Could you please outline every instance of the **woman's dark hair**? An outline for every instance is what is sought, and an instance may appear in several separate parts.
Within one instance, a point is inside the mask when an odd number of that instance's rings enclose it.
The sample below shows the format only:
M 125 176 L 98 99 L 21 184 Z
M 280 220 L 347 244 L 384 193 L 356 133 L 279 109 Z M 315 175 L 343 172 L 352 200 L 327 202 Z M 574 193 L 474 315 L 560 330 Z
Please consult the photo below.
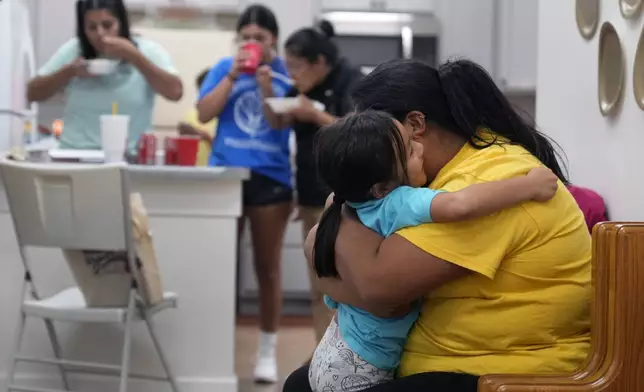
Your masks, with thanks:
M 427 121 L 464 138 L 473 147 L 479 149 L 486 148 L 493 144 L 503 144 L 507 138 L 508 143 L 522 146 L 556 174 L 563 183 L 568 183 L 567 175 L 561 155 L 554 147 L 560 147 L 550 138 L 540 132 L 526 121 L 517 113 L 486 71 L 476 63 L 466 60 L 448 61 L 437 69 L 418 61 L 410 60 L 393 60 L 379 66 L 355 85 L 352 95 L 357 110 L 373 109 L 386 111 L 402 122 L 410 111 L 418 111 L 423 113 Z M 487 128 L 500 137 L 491 141 L 481 136 L 479 132 L 480 128 Z
M 86 11 L 95 10 L 109 10 L 119 22 L 120 27 L 119 32 L 119 36 L 132 41 L 128 15 L 123 0 L 77 0 L 76 7 L 77 35 L 80 45 L 82 57 L 86 59 L 95 59 L 98 55 L 97 51 L 91 44 L 85 32 L 84 24 Z
M 237 25 L 237 32 L 240 32 L 243 27 L 254 24 L 271 32 L 275 37 L 279 37 L 279 26 L 275 14 L 266 6 L 259 4 L 254 4 L 247 7 L 239 17 Z
M 334 202 L 323 214 L 318 225 L 313 254 L 315 271 L 319 277 L 339 277 L 335 260 L 335 246 L 340 224 L 343 205 L 345 201 L 354 202 L 364 202 L 374 198 L 373 189 L 377 184 L 388 184 L 392 182 L 407 183 L 405 144 L 393 117 L 385 112 L 368 110 L 358 113 L 352 114 L 331 125 L 322 128 L 317 137 L 315 159 L 319 177 L 334 193 Z
M 209 68 L 206 69 L 199 73 L 196 79 L 196 85 L 199 90 L 205 80 L 211 69 Z
M 310 63 L 317 62 L 320 56 L 324 57 L 327 64 L 331 65 L 335 64 L 338 58 L 338 47 L 332 39 L 335 34 L 333 26 L 329 21 L 322 20 L 314 28 L 304 28 L 297 31 L 288 38 L 285 44 L 285 50 L 290 54 L 296 57 L 305 59 Z

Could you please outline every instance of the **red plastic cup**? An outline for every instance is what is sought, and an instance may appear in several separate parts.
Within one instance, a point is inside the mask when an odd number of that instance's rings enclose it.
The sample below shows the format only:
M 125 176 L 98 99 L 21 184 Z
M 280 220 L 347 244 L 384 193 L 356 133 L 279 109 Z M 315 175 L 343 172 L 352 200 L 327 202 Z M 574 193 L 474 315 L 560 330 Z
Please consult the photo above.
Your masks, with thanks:
M 176 139 L 177 147 L 177 164 L 180 166 L 195 166 L 197 161 L 197 157 L 200 138 L 199 137 L 193 136 L 182 136 Z
M 178 161 L 178 137 L 172 136 L 167 136 L 164 141 L 165 159 L 165 165 L 176 165 Z
M 253 42 L 249 42 L 242 45 L 242 50 L 247 53 L 247 57 L 240 66 L 240 72 L 254 75 L 257 71 L 262 59 L 262 47 L 259 43 Z

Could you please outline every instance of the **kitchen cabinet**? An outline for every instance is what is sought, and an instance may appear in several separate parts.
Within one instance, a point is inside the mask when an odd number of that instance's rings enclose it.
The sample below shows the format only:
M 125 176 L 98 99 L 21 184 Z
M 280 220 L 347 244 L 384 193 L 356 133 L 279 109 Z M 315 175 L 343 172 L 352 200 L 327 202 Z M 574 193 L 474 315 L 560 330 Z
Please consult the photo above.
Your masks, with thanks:
M 321 0 L 323 11 L 371 11 L 375 8 L 378 8 L 378 4 L 380 0 Z
M 539 0 L 496 0 L 496 45 L 495 56 L 496 68 L 495 76 L 500 87 L 509 93 L 528 93 L 536 91 L 537 75 L 538 45 L 538 16 Z
M 434 0 L 322 0 L 322 9 L 325 11 L 361 11 L 384 12 L 432 12 L 434 7 Z
M 289 222 L 286 231 L 282 251 L 281 272 L 282 286 L 285 302 L 285 312 L 290 314 L 288 302 L 308 300 L 310 293 L 310 286 L 307 263 L 302 247 L 302 221 Z M 253 251 L 249 227 L 250 223 L 246 221 L 246 229 L 241 238 L 238 270 L 239 278 L 238 282 L 239 286 L 238 293 L 241 303 L 247 303 L 258 300 L 259 294 L 253 260 Z
M 127 0 L 127 7 L 130 9 L 142 9 L 158 7 L 181 6 L 200 8 L 207 10 L 217 11 L 222 10 L 237 10 L 240 6 L 240 0 Z
M 435 2 L 432 0 L 387 0 L 386 11 L 391 12 L 399 12 L 422 13 L 430 13 L 434 11 L 435 6 Z

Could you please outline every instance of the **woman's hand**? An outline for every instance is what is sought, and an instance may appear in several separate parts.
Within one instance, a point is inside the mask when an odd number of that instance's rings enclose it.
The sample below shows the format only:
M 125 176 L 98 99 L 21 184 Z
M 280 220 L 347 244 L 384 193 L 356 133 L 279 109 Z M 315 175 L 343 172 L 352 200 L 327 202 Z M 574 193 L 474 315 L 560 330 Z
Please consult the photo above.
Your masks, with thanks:
M 301 104 L 297 107 L 292 109 L 289 113 L 291 115 L 301 122 L 317 122 L 317 117 L 320 112 L 314 107 L 313 102 L 309 98 L 304 95 L 299 95 L 298 98 Z
M 87 63 L 85 59 L 80 57 L 73 62 L 68 65 L 69 72 L 72 77 L 85 78 L 90 78 L 95 76 L 89 73 L 87 69 Z
M 29 102 L 39 102 L 47 100 L 63 89 L 75 78 L 90 78 L 95 77 L 87 71 L 87 63 L 84 58 L 80 57 L 65 65 L 52 74 L 40 76 L 37 76 L 30 80 L 27 86 L 27 98 Z
M 249 58 L 248 52 L 240 48 L 236 56 L 234 57 L 232 65 L 229 71 L 229 75 L 234 79 L 238 78 L 240 74 L 240 69 L 242 68 L 242 64 Z
M 129 40 L 125 38 L 121 37 L 103 37 L 103 51 L 105 55 L 111 58 L 117 59 L 124 60 L 128 62 L 134 62 L 137 56 L 140 56 L 140 52 L 133 43 Z
M 546 202 L 555 196 L 558 188 L 558 178 L 550 169 L 543 167 L 539 167 L 531 170 L 526 176 L 532 180 L 531 184 L 530 184 L 533 190 L 533 196 L 532 200 L 539 202 Z
M 269 97 L 273 96 L 271 69 L 269 65 L 263 65 L 258 68 L 256 75 L 256 79 L 260 87 L 264 97 Z

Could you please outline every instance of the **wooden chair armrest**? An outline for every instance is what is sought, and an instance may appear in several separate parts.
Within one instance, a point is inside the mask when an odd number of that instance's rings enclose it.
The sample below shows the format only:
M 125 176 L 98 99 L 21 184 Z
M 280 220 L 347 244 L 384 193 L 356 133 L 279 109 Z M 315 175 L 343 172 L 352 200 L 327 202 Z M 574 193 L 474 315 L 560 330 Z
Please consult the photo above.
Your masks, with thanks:
M 490 375 L 482 376 L 479 381 L 479 392 L 503 391 L 506 392 L 515 389 L 511 389 L 513 385 L 521 384 L 538 386 L 559 385 L 591 378 L 591 376 L 600 370 L 604 357 L 599 352 L 593 352 L 584 366 L 580 369 L 573 373 L 568 375 L 524 375 L 518 374 Z
M 479 379 L 478 388 L 478 392 L 583 392 L 594 391 L 604 383 L 601 378 L 590 376 L 592 377 L 575 378 L 576 374 L 570 375 L 490 375 L 484 376 Z
M 644 339 L 641 328 L 644 318 L 644 238 L 644 223 L 628 222 L 607 222 L 595 226 L 593 233 L 593 283 L 594 289 L 592 315 L 592 336 L 589 357 L 582 369 L 569 375 L 490 375 L 481 377 L 477 386 L 480 392 L 599 392 L 644 391 L 644 374 L 641 367 L 644 362 Z

